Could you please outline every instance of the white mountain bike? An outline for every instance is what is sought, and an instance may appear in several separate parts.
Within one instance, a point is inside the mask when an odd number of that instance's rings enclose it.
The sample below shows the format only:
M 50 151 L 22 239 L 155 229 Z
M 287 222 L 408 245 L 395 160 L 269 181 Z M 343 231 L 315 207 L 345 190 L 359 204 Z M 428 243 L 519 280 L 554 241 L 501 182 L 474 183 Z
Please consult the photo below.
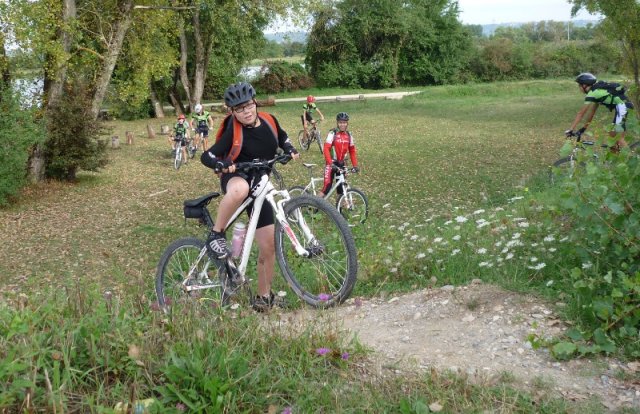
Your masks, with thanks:
M 205 246 L 205 240 L 192 237 L 178 239 L 167 247 L 158 264 L 155 285 L 158 303 L 163 310 L 168 311 L 177 305 L 200 303 L 209 304 L 215 307 L 228 305 L 232 301 L 242 301 L 243 297 L 248 298 L 252 306 L 254 299 L 246 272 L 260 212 L 265 201 L 272 205 L 275 215 L 275 246 L 277 262 L 288 285 L 301 300 L 314 307 L 324 308 L 340 304 L 349 297 L 355 284 L 357 272 L 357 256 L 354 239 L 347 223 L 334 208 L 323 199 L 309 196 L 291 198 L 287 190 L 277 190 L 270 181 L 269 174 L 276 162 L 285 163 L 291 159 L 289 155 L 279 155 L 272 160 L 236 163 L 236 171 L 257 174 L 251 185 L 250 195 L 234 213 L 225 228 L 229 229 L 242 212 L 253 203 L 253 211 L 248 225 L 239 264 L 230 256 L 222 260 L 211 259 Z M 198 219 L 211 230 L 213 223 L 207 207 L 211 200 L 221 195 L 215 192 L 196 199 L 184 201 L 184 217 Z
M 328 193 L 324 195 L 324 199 L 329 199 L 333 194 L 337 192 L 336 201 L 336 208 L 352 227 L 365 222 L 368 216 L 369 206 L 367 196 L 360 190 L 349 185 L 346 178 L 349 170 L 343 166 L 336 166 L 335 163 L 332 167 L 335 173 L 334 182 Z M 312 168 L 318 164 L 306 163 L 302 163 L 309 171 L 310 182 L 304 187 L 300 186 L 293 186 L 288 190 L 292 198 L 306 194 L 315 196 L 322 188 L 324 182 L 324 178 L 314 178 L 312 172 Z

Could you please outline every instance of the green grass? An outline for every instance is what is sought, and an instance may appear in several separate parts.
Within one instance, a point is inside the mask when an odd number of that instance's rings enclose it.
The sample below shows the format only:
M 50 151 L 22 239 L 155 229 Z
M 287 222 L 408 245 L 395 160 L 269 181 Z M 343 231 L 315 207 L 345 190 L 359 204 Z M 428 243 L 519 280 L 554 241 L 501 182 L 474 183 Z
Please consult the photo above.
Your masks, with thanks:
M 220 403 L 231 412 L 262 412 L 294 407 L 294 412 L 317 412 L 321 406 L 332 412 L 418 412 L 436 400 L 449 412 L 577 412 L 584 407 L 546 395 L 520 391 L 507 380 L 477 384 L 464 376 L 434 372 L 379 376 L 374 370 L 371 355 L 356 342 L 347 341 L 328 312 L 320 314 L 318 323 L 284 336 L 273 319 L 261 320 L 250 313 L 228 314 L 197 308 L 191 313 L 166 317 L 153 311 L 155 266 L 164 248 L 177 237 L 202 234 L 202 230 L 182 219 L 182 201 L 219 189 L 218 178 L 196 160 L 179 171 L 174 171 L 165 137 L 148 140 L 145 125 L 171 124 L 174 119 L 111 123 L 113 135 L 125 136 L 125 131 L 135 132 L 134 145 L 110 151 L 110 164 L 100 173 L 81 173 L 76 184 L 44 183 L 28 188 L 13 207 L 0 211 L 0 299 L 0 407 L 25 410 L 25 400 L 44 410 L 106 412 L 118 402 L 153 397 L 165 407 L 160 412 L 176 411 L 177 404 Z M 420 88 L 424 93 L 398 101 L 376 100 L 319 104 L 328 120 L 320 128 L 327 132 L 337 111 L 351 114 L 350 128 L 356 140 L 362 174 L 351 177 L 351 184 L 367 192 L 371 205 L 370 220 L 354 232 L 359 250 L 360 273 L 353 296 L 368 296 L 429 286 L 434 276 L 439 284 L 466 283 L 475 277 L 513 289 L 555 297 L 564 285 L 560 277 L 567 264 L 562 262 L 561 228 L 550 228 L 545 197 L 543 179 L 564 141 L 562 134 L 580 106 L 580 96 L 571 81 L 521 82 Z M 269 108 L 294 141 L 300 126 L 300 104 L 287 104 Z M 294 162 L 280 168 L 287 185 L 301 184 L 307 180 L 306 169 Z M 324 163 L 319 152 L 313 148 L 303 154 L 303 162 Z M 510 240 L 523 240 L 523 244 L 501 253 Z M 333 351 L 322 358 L 315 350 L 324 346 Z M 529 227 L 521 227 L 519 218 L 526 218 Z M 532 270 L 543 261 L 546 267 Z

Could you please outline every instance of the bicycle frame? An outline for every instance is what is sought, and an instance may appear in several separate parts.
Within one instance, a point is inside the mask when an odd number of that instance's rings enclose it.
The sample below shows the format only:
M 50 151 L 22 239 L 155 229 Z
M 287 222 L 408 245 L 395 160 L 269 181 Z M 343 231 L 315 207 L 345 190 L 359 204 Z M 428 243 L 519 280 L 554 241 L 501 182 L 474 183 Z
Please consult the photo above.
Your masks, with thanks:
M 324 195 L 323 199 L 329 199 L 337 190 L 337 188 L 342 187 L 345 192 L 349 189 L 349 185 L 346 179 L 346 169 L 338 169 L 339 174 L 334 177 L 334 182 L 328 193 Z M 305 186 L 304 191 L 317 195 L 316 182 L 324 182 L 324 178 L 314 178 L 311 174 L 311 168 L 310 171 L 310 182 Z
M 260 181 L 251 187 L 249 196 L 235 211 L 228 222 L 225 228 L 230 228 L 233 223 L 247 207 L 253 203 L 253 211 L 247 229 L 239 265 L 233 264 L 238 271 L 241 278 L 240 283 L 246 283 L 245 274 L 248 264 L 260 213 L 265 201 L 269 202 L 274 210 L 276 219 L 281 225 L 299 255 L 307 257 L 311 254 L 305 249 L 291 229 L 284 213 L 284 204 L 291 199 L 287 190 L 276 190 L 271 182 L 267 173 L 263 173 L 260 177 Z M 206 245 L 201 251 L 195 263 L 189 271 L 187 278 L 182 283 L 184 290 L 188 292 L 214 287 L 215 284 L 196 285 L 192 286 L 188 284 L 198 263 L 208 254 Z M 306 224 L 301 214 L 297 213 L 296 220 L 302 230 L 307 243 L 315 238 Z M 198 278 L 206 277 L 211 261 L 208 261 Z M 276 201 L 278 195 L 281 199 Z M 210 226 L 214 223 L 206 223 Z

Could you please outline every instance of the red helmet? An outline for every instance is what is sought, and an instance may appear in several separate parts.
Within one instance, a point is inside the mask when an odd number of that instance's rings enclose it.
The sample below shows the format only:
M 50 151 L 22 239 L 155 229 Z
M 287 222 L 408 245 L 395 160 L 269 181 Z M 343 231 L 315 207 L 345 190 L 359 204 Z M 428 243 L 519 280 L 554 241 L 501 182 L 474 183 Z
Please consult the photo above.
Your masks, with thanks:
M 184 120 L 186 119 L 184 114 L 180 114 L 178 117 L 178 120 Z
M 315 97 L 311 95 L 310 95 L 308 96 L 307 97 L 307 103 L 311 103 L 315 102 Z

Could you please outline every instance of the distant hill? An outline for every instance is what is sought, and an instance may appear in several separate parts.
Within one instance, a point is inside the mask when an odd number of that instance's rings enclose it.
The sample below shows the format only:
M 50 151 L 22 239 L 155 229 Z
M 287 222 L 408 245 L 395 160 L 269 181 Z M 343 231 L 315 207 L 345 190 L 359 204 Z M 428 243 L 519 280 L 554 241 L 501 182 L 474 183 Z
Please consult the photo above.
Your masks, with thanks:
M 288 31 L 286 32 L 265 33 L 264 35 L 267 40 L 274 41 L 278 43 L 283 43 L 288 41 L 293 42 L 297 42 L 304 43 L 306 42 L 307 34 L 306 32 L 298 31 Z
M 487 24 L 482 25 L 483 31 L 483 36 L 490 36 L 494 33 L 497 28 L 502 27 L 519 27 L 525 24 L 531 22 L 507 22 L 509 23 Z M 572 20 L 571 22 L 574 26 L 579 27 L 583 27 L 590 23 L 592 24 L 596 24 L 600 21 L 596 20 Z
M 266 33 L 264 35 L 267 40 L 274 41 L 278 43 L 283 43 L 287 41 L 305 43 L 309 33 L 301 31 L 282 31 L 284 32 Z M 518 27 L 529 22 L 505 22 L 507 23 L 487 24 L 481 25 L 482 27 L 484 36 L 491 36 L 498 27 Z M 600 21 L 596 20 L 572 20 L 571 23 L 578 27 L 583 27 L 590 23 L 595 25 Z

